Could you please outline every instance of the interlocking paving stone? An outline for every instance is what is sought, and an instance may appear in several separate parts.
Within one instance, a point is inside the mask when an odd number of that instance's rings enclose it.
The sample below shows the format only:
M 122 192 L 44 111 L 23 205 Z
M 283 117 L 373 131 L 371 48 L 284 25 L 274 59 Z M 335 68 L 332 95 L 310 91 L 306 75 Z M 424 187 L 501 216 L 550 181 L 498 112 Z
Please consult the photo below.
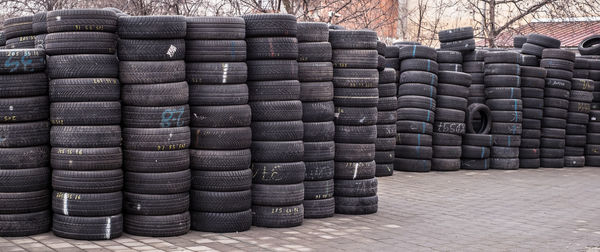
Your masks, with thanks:
M 125 234 L 120 238 L 109 241 L 78 241 L 59 238 L 50 233 L 26 237 L 10 237 L 0 238 L 0 251 L 202 251 L 433 251 L 600 251 L 600 168 L 568 168 L 504 171 L 497 170 L 419 173 L 406 173 L 396 172 L 393 177 L 379 178 L 379 212 L 372 215 L 356 216 L 342 215 L 320 220 L 305 220 L 304 226 L 282 229 L 270 229 L 254 227 L 248 232 L 222 234 L 205 233 L 193 231 L 184 236 L 165 238 L 139 237 Z

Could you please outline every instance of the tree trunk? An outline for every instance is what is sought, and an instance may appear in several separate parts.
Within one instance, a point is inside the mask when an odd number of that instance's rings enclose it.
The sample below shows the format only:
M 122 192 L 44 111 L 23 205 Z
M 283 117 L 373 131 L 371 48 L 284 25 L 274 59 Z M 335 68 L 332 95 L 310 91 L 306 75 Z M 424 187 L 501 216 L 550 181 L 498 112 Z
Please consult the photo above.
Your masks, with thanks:
M 489 30 L 488 37 L 489 47 L 492 48 L 496 47 L 495 42 L 497 34 L 496 31 L 495 9 L 496 7 L 496 0 L 490 0 L 489 3 L 490 7 L 489 10 L 490 12 L 488 25 L 489 23 Z

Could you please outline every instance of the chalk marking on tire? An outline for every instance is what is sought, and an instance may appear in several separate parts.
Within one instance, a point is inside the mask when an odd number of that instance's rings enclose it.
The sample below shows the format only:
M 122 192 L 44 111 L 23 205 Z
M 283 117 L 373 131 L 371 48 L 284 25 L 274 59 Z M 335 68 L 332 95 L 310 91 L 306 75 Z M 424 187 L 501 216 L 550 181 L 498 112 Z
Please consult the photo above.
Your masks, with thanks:
M 107 217 L 107 221 L 105 229 L 106 230 L 105 233 L 105 239 L 110 239 L 111 233 L 111 218 L 113 217 Z
M 69 193 L 64 193 L 63 198 L 63 215 L 67 216 L 69 215 L 68 206 L 68 197 Z

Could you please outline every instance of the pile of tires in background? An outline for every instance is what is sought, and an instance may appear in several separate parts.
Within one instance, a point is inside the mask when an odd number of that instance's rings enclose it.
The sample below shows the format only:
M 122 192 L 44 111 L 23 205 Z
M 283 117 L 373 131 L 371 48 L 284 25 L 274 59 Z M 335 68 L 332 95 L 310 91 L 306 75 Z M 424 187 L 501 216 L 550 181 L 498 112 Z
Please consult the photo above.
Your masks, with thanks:
M 248 230 L 251 226 L 288 227 L 302 225 L 304 218 L 323 218 L 341 214 L 370 214 L 378 211 L 378 177 L 391 176 L 394 170 L 413 172 L 560 167 L 600 166 L 600 46 L 593 37 L 583 41 L 580 50 L 584 57 L 562 49 L 558 40 L 537 33 L 515 38 L 515 50 L 476 49 L 471 26 L 439 32 L 442 51 L 412 42 L 399 42 L 387 47 L 372 30 L 351 30 L 314 22 L 299 23 L 294 16 L 283 14 L 254 14 L 237 17 L 129 16 L 112 8 L 106 9 L 60 10 L 6 20 L 0 36 L 0 46 L 10 48 L 0 51 L 0 175 L 6 181 L 0 184 L 0 226 L 0 236 L 22 236 L 45 232 L 51 228 L 57 236 L 87 240 L 112 239 L 126 233 L 143 236 L 169 236 L 186 234 L 190 229 L 212 232 L 235 232 Z

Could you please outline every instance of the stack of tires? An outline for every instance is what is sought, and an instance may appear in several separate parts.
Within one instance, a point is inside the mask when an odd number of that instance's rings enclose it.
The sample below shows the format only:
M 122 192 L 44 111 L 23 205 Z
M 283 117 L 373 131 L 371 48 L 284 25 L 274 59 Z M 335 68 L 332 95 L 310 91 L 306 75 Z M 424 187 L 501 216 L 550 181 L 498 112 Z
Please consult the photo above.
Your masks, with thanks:
M 305 173 L 303 136 L 302 105 L 300 98 L 300 85 L 298 81 L 298 62 L 297 23 L 295 17 L 287 14 L 252 14 L 243 16 L 246 23 L 246 34 L 249 96 L 252 113 L 252 167 L 253 171 L 252 198 L 252 217 L 253 225 L 265 227 L 289 227 L 302 225 L 304 216 L 303 202 L 305 197 L 303 180 Z
M 37 48 L 45 48 L 45 42 L 47 34 L 47 12 L 39 12 L 34 15 L 32 19 L 32 29 L 33 33 L 35 36 L 34 43 L 34 47 Z
M 190 153 L 193 178 L 191 187 L 190 198 L 192 223 L 191 229 L 210 232 L 238 232 L 250 229 L 252 223 L 251 208 L 251 184 L 252 174 L 250 169 L 251 121 L 251 111 L 248 101 L 245 31 L 244 19 L 237 17 L 189 17 L 187 19 L 186 61 L 187 81 L 189 85 L 190 96 L 192 142 Z
M 544 90 L 546 73 L 545 69 L 535 66 L 529 66 L 524 64 L 520 67 L 521 75 L 521 97 L 523 108 L 523 117 L 521 141 L 519 156 L 520 168 L 540 168 L 540 148 L 541 126 L 543 117 L 544 99 Z
M 427 172 L 431 170 L 431 160 L 433 156 L 432 142 L 433 126 L 435 118 L 435 108 L 437 92 L 438 78 L 437 74 L 438 66 L 436 62 L 437 56 L 435 49 L 424 46 L 417 45 L 401 47 L 399 51 L 399 57 L 401 61 L 401 74 L 399 80 L 399 85 L 397 94 L 398 98 L 397 120 L 397 134 L 394 165 L 394 169 L 398 171 L 421 172 Z
M 118 29 L 119 39 L 118 53 L 120 61 L 120 72 L 119 77 L 122 84 L 124 165 L 125 171 L 124 208 L 124 228 L 127 233 L 142 236 L 173 236 L 185 234 L 190 230 L 189 195 L 191 176 L 189 164 L 190 129 L 189 124 L 188 88 L 184 58 L 185 48 L 186 22 L 184 16 L 120 16 Z
M 396 96 L 397 90 L 397 75 L 395 70 L 391 68 L 385 68 L 384 70 L 379 72 L 379 83 L 378 87 L 379 93 L 379 98 L 377 116 L 377 133 L 375 161 L 376 163 L 376 177 L 389 176 L 393 175 L 396 141 L 396 137 L 397 129 L 396 125 L 397 119 L 397 100 Z
M 462 52 L 466 52 L 475 50 L 474 31 L 472 27 L 463 27 L 459 28 L 440 31 L 438 34 L 441 49 L 446 50 L 457 51 Z
M 528 34 L 526 42 L 522 45 L 521 49 L 521 53 L 527 55 L 533 55 L 540 59 L 542 58 L 542 54 L 545 48 L 560 48 L 561 42 L 558 40 L 544 35 L 538 34 L 532 33 L 534 34 Z
M 433 147 L 432 170 L 441 171 L 455 171 L 461 168 L 462 136 L 466 131 L 465 116 L 468 104 L 467 98 L 469 94 L 469 87 L 471 82 L 471 78 L 470 74 L 460 72 L 446 71 L 440 71 L 438 74 L 438 81 L 435 113 L 435 117 L 433 139 Z
M 496 51 L 494 52 L 488 52 L 485 56 L 485 85 L 486 105 L 490 108 L 492 117 L 492 128 L 491 132 L 493 139 L 493 145 L 491 149 L 491 156 L 490 169 L 519 169 L 519 148 L 521 143 L 522 123 L 523 118 L 520 83 L 520 67 L 521 57 L 519 53 L 507 51 Z
M 44 51 L 35 49 L 0 50 L 0 61 L 7 63 L 0 65 L 0 156 L 2 160 L 0 164 L 0 202 L 0 236 L 27 236 L 46 232 L 50 230 L 51 222 L 51 211 L 49 210 L 51 193 L 48 189 L 50 184 L 49 153 L 49 106 L 46 74 L 42 71 L 46 68 Z
M 400 63 L 399 54 L 399 47 L 394 45 L 390 46 L 386 46 L 385 50 L 385 54 L 386 61 L 385 68 L 391 68 L 395 70 L 398 76 L 399 76 Z
M 192 229 L 203 231 L 220 232 L 248 231 L 251 225 L 251 183 L 250 158 L 251 131 L 250 126 L 251 115 L 248 103 L 248 89 L 245 83 L 247 79 L 245 29 L 244 20 L 240 18 L 218 17 L 187 18 L 187 39 L 186 44 L 187 78 L 190 85 L 190 101 L 192 117 L 192 157 L 193 179 L 191 195 Z M 224 118 L 223 113 L 231 115 Z
M 569 114 L 569 103 L 575 57 L 575 53 L 569 51 L 558 49 L 544 49 L 540 67 L 547 69 L 546 81 L 544 91 L 544 107 L 542 123 L 541 144 L 541 156 L 540 163 L 541 167 L 552 168 L 560 168 L 564 167 L 565 138 L 566 134 L 567 120 Z
M 16 49 L 35 48 L 35 35 L 32 24 L 34 16 L 33 15 L 19 17 L 6 19 L 4 22 L 4 33 L 6 37 L 6 41 L 5 43 L 6 49 Z
M 304 186 L 305 190 L 304 207 L 304 218 L 322 218 L 334 216 L 335 211 L 335 204 L 333 196 L 334 184 L 333 175 L 334 169 L 335 147 L 334 136 L 335 132 L 333 94 L 333 66 L 331 62 L 331 46 L 328 41 L 329 31 L 326 23 L 304 22 L 298 24 L 298 72 L 301 88 L 301 100 L 303 104 L 304 139 L 304 161 L 306 168 Z
M 440 50 L 436 53 L 438 53 L 437 57 L 437 61 L 439 69 L 439 71 L 448 71 L 463 72 L 463 67 L 462 65 L 463 61 L 463 57 L 461 53 L 457 51 L 448 51 Z
M 379 97 L 378 84 L 379 80 L 377 42 L 377 36 L 374 31 L 366 30 L 330 30 L 329 40 L 333 49 L 332 61 L 334 66 L 334 74 L 335 134 L 335 188 L 334 192 L 336 213 L 347 214 L 366 214 L 375 213 L 378 208 L 376 169 L 375 161 L 377 133 L 377 109 Z
M 47 34 L 48 74 L 50 80 L 50 120 L 53 125 L 50 133 L 53 194 L 52 207 L 54 212 L 53 229 L 55 235 L 67 238 L 89 240 L 111 239 L 122 235 L 123 218 L 121 214 L 123 200 L 122 193 L 123 181 L 121 139 L 121 104 L 119 100 L 119 66 L 117 56 L 113 54 L 116 50 L 117 40 L 115 33 L 117 29 L 117 17 L 112 12 L 94 9 L 82 9 L 80 10 L 61 10 L 49 12 L 47 16 Z M 86 30 L 79 29 L 79 25 L 91 28 Z
M 584 76 L 592 81 L 594 88 L 593 93 L 593 100 L 591 106 L 589 121 L 587 128 L 587 133 L 600 133 L 600 58 L 592 56 L 590 57 L 586 57 L 589 61 L 589 69 L 585 72 Z M 600 144 L 591 144 L 589 141 L 586 145 L 585 155 L 586 159 L 586 166 L 596 167 L 600 167 Z
M 476 50 L 471 52 L 465 53 L 463 55 L 463 61 L 462 68 L 464 72 L 471 75 L 471 84 L 469 87 L 469 95 L 468 99 L 469 105 L 474 103 L 478 103 L 485 104 L 485 95 L 484 72 L 485 66 L 484 57 L 487 51 L 483 50 Z
M 588 142 L 591 144 L 600 144 L 600 133 L 587 133 L 587 126 L 589 123 L 591 104 L 593 100 L 593 96 L 594 84 L 592 80 L 588 79 L 572 78 L 571 89 L 567 120 L 565 143 L 565 148 L 564 167 L 585 167 L 585 147 Z
M 466 132 L 462 138 L 461 169 L 472 170 L 485 170 L 489 169 L 490 163 L 489 159 L 493 142 L 492 135 L 489 134 L 491 127 L 492 118 L 490 109 L 484 104 L 479 103 L 475 103 L 467 106 L 465 119 L 466 125 Z M 476 117 L 480 122 L 476 124 L 473 122 Z
M 385 55 L 386 49 L 387 47 L 385 43 L 381 41 L 378 40 L 377 43 L 378 62 L 377 69 L 378 71 L 382 71 L 385 69 L 387 62 Z

